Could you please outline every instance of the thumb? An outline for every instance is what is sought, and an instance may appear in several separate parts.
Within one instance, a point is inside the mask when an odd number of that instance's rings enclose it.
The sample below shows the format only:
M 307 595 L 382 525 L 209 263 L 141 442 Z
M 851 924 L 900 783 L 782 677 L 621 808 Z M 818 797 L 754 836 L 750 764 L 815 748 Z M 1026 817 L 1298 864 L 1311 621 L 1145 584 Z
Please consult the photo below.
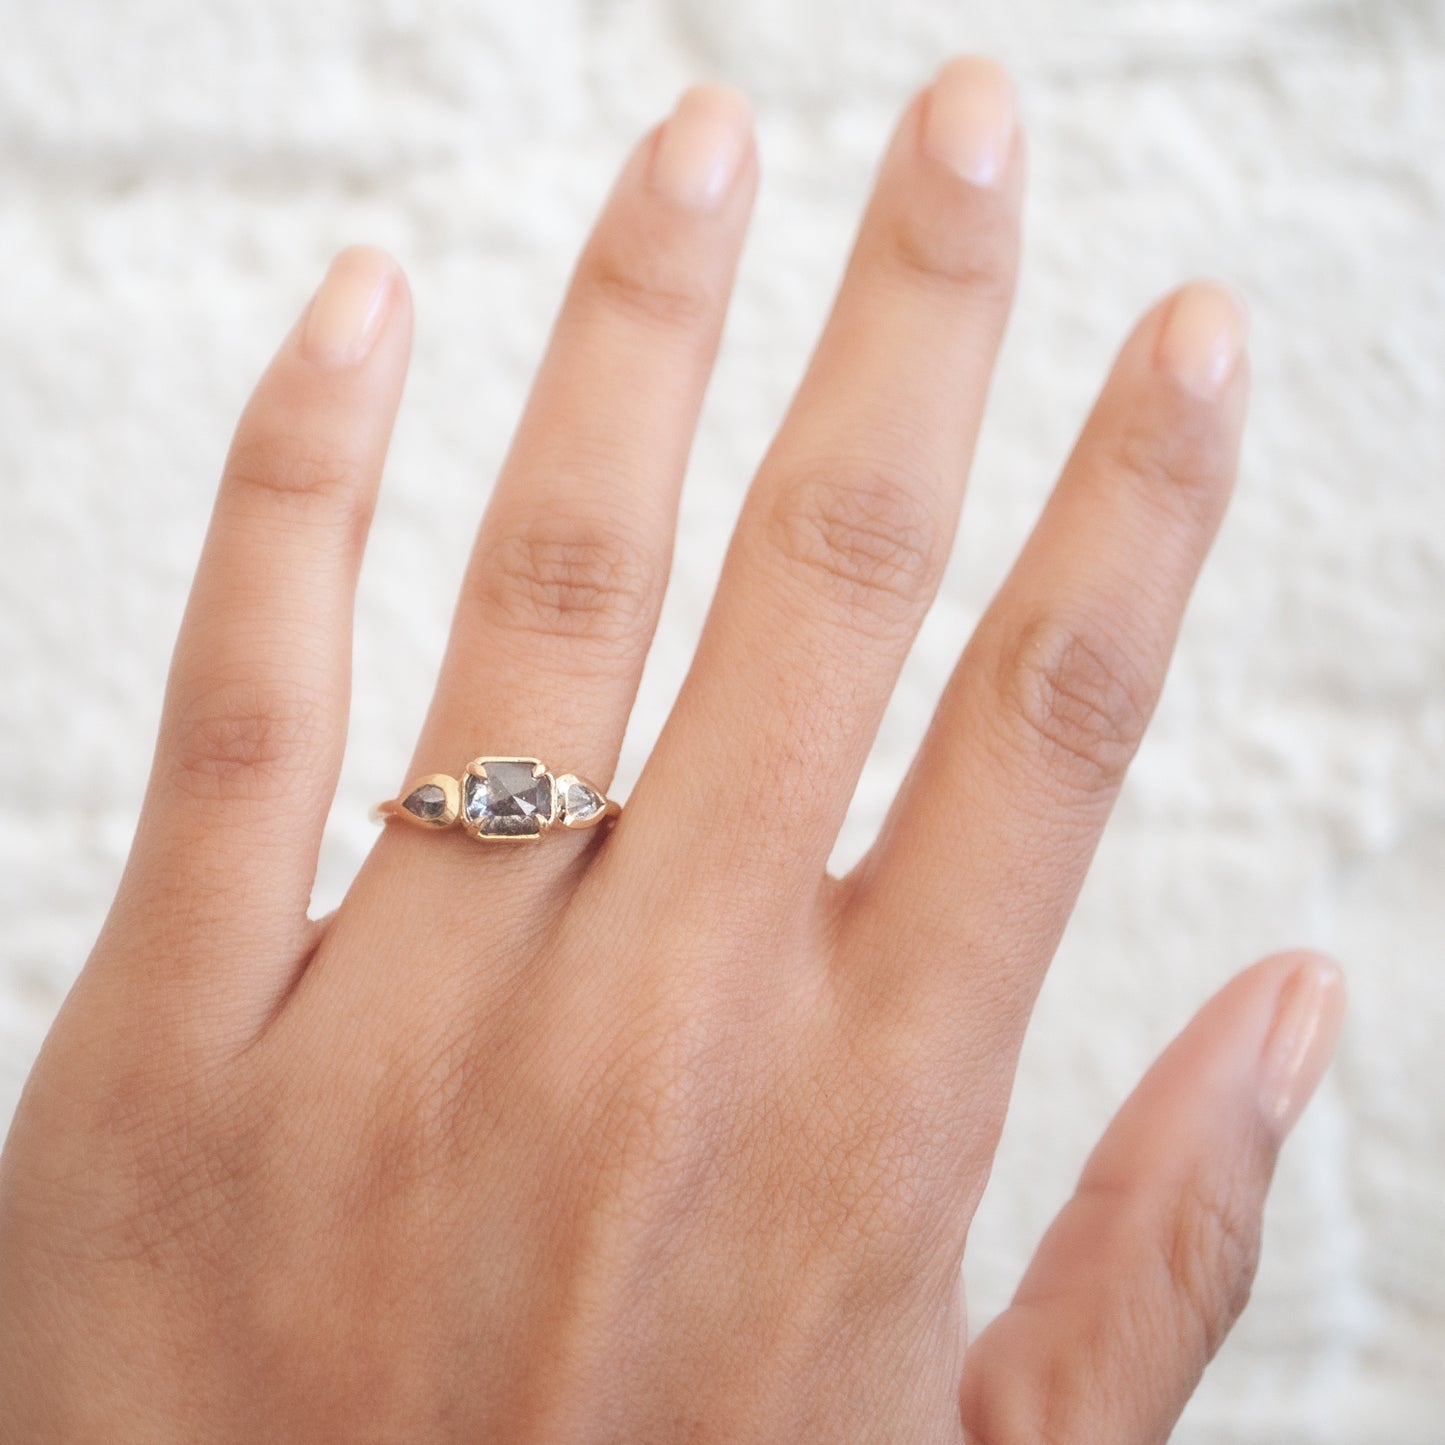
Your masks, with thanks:
M 1166 1440 L 1201 1375 L 1245 1304 L 1256 1268 L 1264 1203 L 1280 1145 L 1325 1072 L 1342 1019 L 1345 989 L 1338 965 L 1318 955 L 1294 953 L 1268 958 L 1236 978 L 1211 1000 L 1164 1053 L 1120 1111 L 1086 1165 L 1075 1195 L 1047 1233 L 1010 1307 L 982 1333 L 968 1352 L 960 1394 L 967 1438 L 976 1445 L 1053 1441 L 1082 1445 L 1152 1445 Z

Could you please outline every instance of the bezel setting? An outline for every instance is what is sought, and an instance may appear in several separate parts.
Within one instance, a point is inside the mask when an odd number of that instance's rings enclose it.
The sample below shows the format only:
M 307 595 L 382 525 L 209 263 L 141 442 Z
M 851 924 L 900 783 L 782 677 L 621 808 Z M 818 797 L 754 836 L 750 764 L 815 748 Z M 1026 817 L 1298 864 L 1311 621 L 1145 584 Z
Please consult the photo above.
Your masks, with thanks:
M 415 779 L 397 804 L 397 815 L 414 825 L 430 829 L 447 828 L 457 821 L 461 807 L 461 787 L 458 779 L 446 774 L 429 774 Z M 420 795 L 429 793 L 434 790 L 440 793 L 440 803 L 433 812 L 431 798 L 420 801 Z
M 554 783 L 559 819 L 565 827 L 579 829 L 594 826 L 607 812 L 608 803 L 605 795 L 586 780 L 573 773 L 566 773 L 555 776 Z M 584 812 L 574 813 L 567 801 L 569 795 L 575 791 L 583 793 L 593 805 Z

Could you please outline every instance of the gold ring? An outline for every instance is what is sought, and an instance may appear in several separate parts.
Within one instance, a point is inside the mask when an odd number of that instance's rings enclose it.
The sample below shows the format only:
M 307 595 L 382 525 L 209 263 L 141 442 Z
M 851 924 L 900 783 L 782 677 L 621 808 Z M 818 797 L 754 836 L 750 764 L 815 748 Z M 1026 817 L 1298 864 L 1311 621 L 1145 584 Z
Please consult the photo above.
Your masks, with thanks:
M 400 796 L 377 805 L 371 816 L 378 822 L 394 817 L 427 829 L 444 829 L 459 823 L 471 835 L 483 841 L 532 841 L 557 824 L 574 829 L 590 828 L 617 816 L 621 806 L 583 778 L 571 773 L 553 776 L 538 759 L 527 757 L 479 757 L 468 763 L 460 778 L 444 774 L 427 774 L 415 779 Z

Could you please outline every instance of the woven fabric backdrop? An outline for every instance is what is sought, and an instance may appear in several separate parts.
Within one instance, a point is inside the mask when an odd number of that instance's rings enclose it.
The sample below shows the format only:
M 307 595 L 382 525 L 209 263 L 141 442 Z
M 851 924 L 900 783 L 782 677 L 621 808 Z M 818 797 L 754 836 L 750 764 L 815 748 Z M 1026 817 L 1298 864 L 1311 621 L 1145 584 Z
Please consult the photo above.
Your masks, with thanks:
M 464 0 L 264 0 L 202 6 L 174 0 L 12 2 L 0 48 L 0 662 L 0 901 L 0 1124 L 96 931 L 121 867 L 144 782 L 167 657 L 228 435 L 246 391 L 337 247 L 369 239 L 398 253 L 417 295 L 416 356 L 361 585 L 352 743 L 318 881 L 316 908 L 332 907 L 373 836 L 365 806 L 396 788 L 434 671 L 462 559 L 577 245 L 627 145 L 696 77 L 732 80 L 756 99 L 765 180 L 685 499 L 676 571 L 618 782 L 624 796 L 668 707 L 698 632 L 731 517 L 814 338 L 881 145 L 904 98 L 951 51 L 982 48 L 1005 59 L 1020 77 L 1033 174 L 1023 283 L 958 547 L 859 788 L 837 861 L 856 856 L 883 815 L 953 659 L 1034 516 L 1123 330 L 1155 295 L 1192 272 L 1220 273 L 1253 301 L 1256 396 L 1242 485 L 1186 628 L 1169 686 L 1040 1002 L 994 1182 L 975 1231 L 969 1292 L 978 1322 L 998 1308 L 1104 1122 L 1152 1056 L 1213 986 L 1266 950 L 1300 941 L 1336 949 L 1352 972 L 1353 1008 L 1336 1069 L 1282 1159 L 1254 1301 L 1180 1427 L 1178 1441 L 1278 1445 L 1439 1445 L 1445 1432 L 1445 354 L 1445 11 L 1441 0 L 602 0 L 525 4 Z

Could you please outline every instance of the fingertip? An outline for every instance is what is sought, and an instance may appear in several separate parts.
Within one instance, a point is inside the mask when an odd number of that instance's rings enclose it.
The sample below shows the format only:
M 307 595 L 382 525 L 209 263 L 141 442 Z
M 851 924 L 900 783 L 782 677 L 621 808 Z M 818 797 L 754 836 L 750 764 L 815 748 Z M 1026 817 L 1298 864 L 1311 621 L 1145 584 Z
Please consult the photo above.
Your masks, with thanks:
M 976 187 L 993 188 L 999 185 L 1016 149 L 1018 126 L 1016 86 L 1009 72 L 997 62 L 982 56 L 960 55 L 944 63 L 925 95 L 920 141 L 924 153 Z
M 336 254 L 306 311 L 300 337 L 301 352 L 313 363 L 330 369 L 360 365 L 371 354 L 396 294 L 406 289 L 400 266 L 388 252 L 371 245 L 351 245 Z
M 650 160 L 649 179 L 655 190 L 686 209 L 702 212 L 719 210 L 742 174 L 753 145 L 753 108 L 746 94 L 732 86 L 712 82 L 693 85 L 684 91 L 658 132 Z
M 1154 352 L 1155 365 L 1175 384 L 1201 401 L 1218 401 L 1241 370 L 1246 353 L 1249 328 L 1249 309 L 1244 299 L 1236 290 L 1217 280 L 1207 279 L 1186 283 L 1165 300 Z
M 1283 975 L 1275 991 L 1273 1018 L 1259 1059 L 1258 1094 L 1260 1109 L 1269 1126 L 1281 1137 L 1289 1133 L 1318 1087 L 1333 1057 L 1346 1010 L 1345 972 L 1334 958 L 1312 950 L 1278 956 L 1271 964 Z

